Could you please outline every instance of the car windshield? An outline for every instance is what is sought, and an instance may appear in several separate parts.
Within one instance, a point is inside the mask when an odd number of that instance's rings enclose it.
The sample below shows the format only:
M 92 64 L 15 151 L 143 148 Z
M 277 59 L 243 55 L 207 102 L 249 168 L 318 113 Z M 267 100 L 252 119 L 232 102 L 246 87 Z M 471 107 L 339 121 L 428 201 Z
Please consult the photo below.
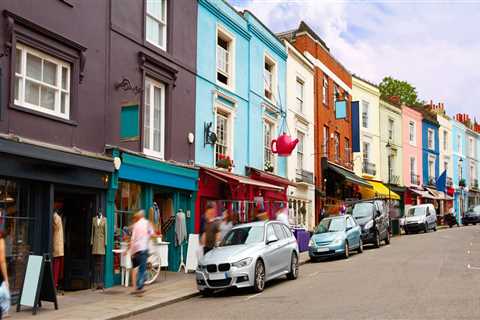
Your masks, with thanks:
M 228 232 L 222 241 L 221 246 L 225 246 L 242 245 L 254 243 L 258 242 L 262 242 L 264 238 L 264 226 L 249 226 L 247 227 L 243 227 L 235 228 Z
M 426 211 L 426 207 L 411 207 L 408 212 L 408 216 L 412 216 L 410 217 L 417 216 L 421 216 L 425 215 Z
M 333 218 L 331 219 L 323 219 L 317 227 L 315 233 L 318 234 L 330 232 L 334 232 L 345 231 L 346 226 L 345 219 L 343 218 Z
M 354 205 L 352 212 L 353 217 L 357 219 L 359 219 L 368 218 L 372 216 L 373 212 L 373 204 L 371 203 L 366 202 L 364 203 L 358 203 Z

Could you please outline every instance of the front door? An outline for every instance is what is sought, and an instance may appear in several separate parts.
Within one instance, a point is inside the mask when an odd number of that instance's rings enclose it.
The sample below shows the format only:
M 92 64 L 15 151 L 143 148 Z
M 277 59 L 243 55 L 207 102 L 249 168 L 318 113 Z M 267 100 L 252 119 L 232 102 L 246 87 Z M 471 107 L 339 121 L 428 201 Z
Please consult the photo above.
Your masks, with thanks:
M 91 285 L 91 280 L 92 260 L 90 239 L 92 219 L 95 213 L 96 194 L 79 194 L 63 192 L 55 192 L 55 205 L 61 207 L 62 218 L 64 230 L 64 249 L 65 253 L 64 262 L 63 279 L 62 283 L 65 290 L 76 290 L 89 289 Z

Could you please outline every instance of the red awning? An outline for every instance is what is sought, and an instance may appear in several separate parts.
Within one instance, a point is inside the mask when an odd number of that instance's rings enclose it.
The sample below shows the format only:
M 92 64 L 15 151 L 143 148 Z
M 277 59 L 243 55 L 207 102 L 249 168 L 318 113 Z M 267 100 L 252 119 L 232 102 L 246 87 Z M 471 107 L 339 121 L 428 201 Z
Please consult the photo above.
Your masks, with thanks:
M 284 191 L 284 187 L 278 186 L 264 182 L 252 179 L 247 177 L 212 169 L 203 168 L 203 171 L 207 174 L 223 182 L 228 183 L 234 182 L 236 183 L 248 185 L 257 187 L 263 189 L 278 191 Z
M 297 184 L 287 179 L 277 175 L 265 172 L 266 171 L 259 170 L 251 167 L 247 167 L 247 174 L 252 178 L 258 181 L 259 180 L 264 181 L 270 184 L 271 183 L 272 184 L 283 185 L 284 187 L 291 186 L 297 186 Z

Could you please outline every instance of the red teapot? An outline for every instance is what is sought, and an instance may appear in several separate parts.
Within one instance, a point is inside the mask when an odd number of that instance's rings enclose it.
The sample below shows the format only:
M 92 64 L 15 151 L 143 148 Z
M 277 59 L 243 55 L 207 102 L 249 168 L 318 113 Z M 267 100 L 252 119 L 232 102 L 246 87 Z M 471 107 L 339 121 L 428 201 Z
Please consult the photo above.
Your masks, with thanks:
M 298 139 L 292 140 L 292 138 L 284 132 L 284 133 L 277 138 L 278 139 L 273 139 L 271 142 L 271 148 L 272 152 L 285 157 L 290 155 L 298 143 L 299 141 Z

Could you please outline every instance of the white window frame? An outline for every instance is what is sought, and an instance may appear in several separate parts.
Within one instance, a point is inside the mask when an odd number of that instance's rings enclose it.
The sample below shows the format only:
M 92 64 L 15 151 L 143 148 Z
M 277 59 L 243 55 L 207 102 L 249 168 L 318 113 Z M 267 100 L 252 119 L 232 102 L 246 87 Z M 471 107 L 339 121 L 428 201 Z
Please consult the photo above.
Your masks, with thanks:
M 227 30 L 221 25 L 217 24 L 216 26 L 215 49 L 215 80 L 217 84 L 223 87 L 233 91 L 235 88 L 235 39 L 234 35 Z M 227 65 L 230 67 L 227 74 L 218 68 L 218 39 L 219 37 L 223 39 L 228 42 L 228 60 Z M 217 73 L 219 72 L 227 77 L 227 85 L 218 80 Z
M 328 77 L 325 75 L 324 74 L 323 80 L 322 95 L 323 93 L 322 101 L 324 105 L 328 107 L 328 87 L 329 89 Z
M 264 98 L 275 104 L 275 99 L 277 92 L 276 93 L 277 81 L 277 73 L 278 75 L 277 68 L 277 64 L 276 60 L 267 53 L 264 54 L 263 65 L 263 73 L 264 93 Z M 272 72 L 271 70 L 271 73 L 270 71 L 272 80 L 271 81 L 271 96 L 270 98 L 265 95 L 265 92 L 267 88 L 266 73 L 265 64 L 267 64 L 271 65 Z
M 216 134 L 217 130 L 217 114 L 219 113 L 226 117 L 227 117 L 227 152 L 226 156 L 229 156 L 232 161 L 234 160 L 234 125 L 235 111 L 230 108 L 225 106 L 220 103 L 216 102 L 214 106 L 213 115 L 214 113 L 214 126 L 215 124 L 214 131 Z M 213 153 L 214 167 L 216 167 L 216 143 L 213 148 Z
M 387 127 L 388 133 L 388 140 L 393 140 L 395 128 L 395 123 L 394 119 L 389 117 L 388 120 L 388 129 Z
M 322 156 L 329 157 L 329 148 L 330 144 L 329 142 L 330 136 L 329 138 L 330 132 L 330 127 L 324 125 L 322 130 L 323 135 L 322 148 Z
M 145 3 L 145 39 L 148 43 L 165 51 L 167 50 L 167 32 L 168 24 L 167 26 L 168 12 L 168 3 L 166 3 L 170 0 L 163 0 L 164 8 L 163 6 L 164 14 L 164 21 L 163 21 L 159 18 L 152 15 L 148 13 L 147 7 L 149 1 L 156 1 L 154 0 L 146 0 Z M 152 19 L 155 22 L 160 25 L 160 24 L 163 25 L 163 35 L 164 43 L 162 44 L 156 43 L 153 39 L 149 39 L 148 34 L 147 22 L 148 18 Z
M 65 119 L 70 119 L 71 83 L 71 67 L 69 63 L 56 58 L 52 56 L 30 47 L 19 43 L 16 43 L 16 50 L 21 50 L 20 61 L 20 74 L 15 71 L 15 75 L 13 80 L 14 86 L 17 86 L 16 78 L 20 78 L 21 85 L 18 89 L 18 99 L 14 99 L 14 104 L 41 113 Z M 56 86 L 47 83 L 27 76 L 26 72 L 27 64 L 27 53 L 32 55 L 42 60 L 42 69 L 41 73 L 43 73 L 43 60 L 55 64 L 57 68 L 56 75 Z M 26 96 L 26 80 L 37 84 L 41 87 L 47 87 L 50 89 L 55 90 L 54 106 L 54 110 L 27 102 L 25 98 Z M 62 69 L 67 68 L 67 80 L 66 89 L 62 89 Z M 61 113 L 61 94 L 66 93 L 65 104 L 65 112 Z M 41 90 L 40 88 L 39 97 L 39 105 L 41 102 Z
M 433 129 L 429 128 L 428 127 L 427 134 L 427 146 L 429 150 L 434 150 L 435 148 L 435 133 Z
M 277 159 L 276 155 L 272 152 L 271 147 L 271 142 L 274 138 L 275 140 L 275 135 L 277 131 L 277 125 L 275 121 L 271 119 L 266 116 L 263 117 L 262 127 L 263 149 L 263 155 L 262 153 L 263 162 L 264 166 L 266 162 L 265 154 L 267 150 L 272 153 L 271 154 L 271 160 L 273 160 L 269 163 L 274 167 L 274 169 L 273 173 L 277 172 Z M 265 130 L 265 126 L 268 126 L 266 125 L 270 126 L 271 132 L 270 143 L 267 144 L 265 140 L 266 139 L 265 134 L 266 134 Z
M 144 81 L 145 85 L 145 89 L 147 86 L 147 82 L 149 82 L 150 88 L 150 97 L 149 101 L 150 109 L 150 118 L 149 129 L 150 134 L 149 139 L 150 145 L 147 149 L 144 144 L 143 150 L 144 154 L 160 159 L 164 159 L 165 139 L 165 107 L 166 89 L 166 85 L 149 77 L 146 77 Z M 161 90 L 162 94 L 160 102 L 160 143 L 160 150 L 153 150 L 154 136 L 154 131 L 152 126 L 154 119 L 154 88 L 158 88 Z M 143 112 L 143 126 L 142 130 L 145 130 L 145 106 L 146 96 L 144 97 Z
M 443 150 L 446 151 L 448 150 L 448 132 L 449 131 L 445 130 L 443 132 Z
M 340 161 L 341 159 L 341 136 L 339 132 L 337 131 L 336 130 L 333 134 L 334 146 L 334 157 L 335 161 Z
M 461 134 L 457 134 L 457 141 L 458 139 L 457 150 L 458 154 L 462 154 L 462 148 L 463 150 L 462 141 Z
M 371 143 L 372 142 L 367 141 L 363 141 L 362 146 L 362 160 L 367 163 L 370 163 Z
M 475 158 L 475 148 L 474 141 L 475 141 L 473 137 L 469 137 L 469 143 L 468 148 L 469 156 L 473 158 L 474 156 Z
M 413 175 L 417 175 L 417 161 L 416 157 L 410 157 L 410 161 L 409 166 L 410 166 L 409 170 L 410 172 L 410 183 L 412 182 L 411 180 Z M 417 185 L 419 183 L 418 179 L 417 181 Z M 413 161 L 413 168 L 412 165 L 412 159 Z
M 369 110 L 370 104 L 368 101 L 362 100 L 362 128 L 368 129 L 369 127 Z
M 416 146 L 416 122 L 411 120 L 409 122 L 409 141 L 410 145 L 415 146 Z M 410 130 L 414 129 L 413 130 L 413 131 Z
M 295 87 L 296 91 L 296 110 L 301 114 L 305 113 L 304 112 L 304 107 L 305 87 L 305 81 L 301 78 L 297 76 L 296 81 Z
M 427 170 L 429 181 L 431 178 L 435 178 L 436 180 L 435 164 L 436 160 L 436 156 L 431 154 L 428 155 Z M 430 172 L 430 163 L 433 163 L 432 168 L 433 172 L 434 173 Z
M 297 149 L 297 158 L 296 169 L 299 170 L 304 170 L 305 160 L 305 142 L 306 134 L 304 131 L 297 129 L 297 137 L 299 140 L 299 142 L 296 149 Z M 299 153 L 301 156 L 301 165 L 299 168 Z M 301 139 L 300 140 L 300 135 L 303 138 Z

